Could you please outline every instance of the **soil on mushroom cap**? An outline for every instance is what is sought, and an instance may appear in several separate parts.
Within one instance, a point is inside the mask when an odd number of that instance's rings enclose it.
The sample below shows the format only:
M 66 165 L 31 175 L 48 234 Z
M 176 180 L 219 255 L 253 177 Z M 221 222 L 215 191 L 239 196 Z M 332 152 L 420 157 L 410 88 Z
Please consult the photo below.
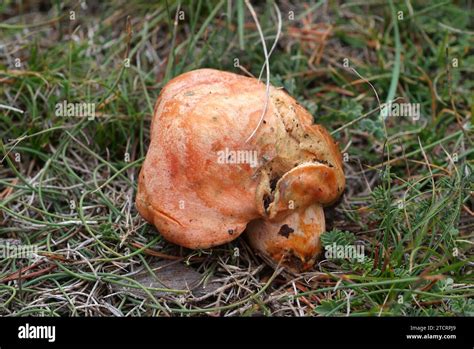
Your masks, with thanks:
M 289 235 L 294 232 L 294 229 L 290 227 L 286 224 L 282 225 L 278 233 L 280 235 L 286 237 L 284 238 L 289 238 Z

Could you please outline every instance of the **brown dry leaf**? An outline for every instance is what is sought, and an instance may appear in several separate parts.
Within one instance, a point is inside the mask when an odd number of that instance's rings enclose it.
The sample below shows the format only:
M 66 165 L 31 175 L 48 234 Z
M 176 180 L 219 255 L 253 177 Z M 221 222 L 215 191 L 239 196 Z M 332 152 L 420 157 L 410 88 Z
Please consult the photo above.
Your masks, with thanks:
M 146 288 L 158 288 L 163 290 L 149 290 L 153 296 L 158 298 L 168 295 L 179 295 L 171 290 L 187 291 L 191 293 L 196 297 L 199 297 L 215 291 L 221 286 L 221 283 L 212 280 L 214 279 L 203 280 L 204 275 L 185 265 L 180 262 L 161 261 L 150 265 L 155 274 L 151 275 L 149 270 L 145 269 L 130 277 Z M 112 288 L 117 291 L 122 291 L 141 298 L 148 298 L 148 293 L 139 288 L 112 284 Z M 168 289 L 171 291 L 167 291 L 163 289 Z

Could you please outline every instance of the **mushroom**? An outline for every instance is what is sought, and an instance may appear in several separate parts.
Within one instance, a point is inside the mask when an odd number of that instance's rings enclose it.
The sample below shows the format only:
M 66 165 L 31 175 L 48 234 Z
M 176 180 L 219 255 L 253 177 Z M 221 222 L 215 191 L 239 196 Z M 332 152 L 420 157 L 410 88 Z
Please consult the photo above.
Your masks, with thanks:
M 250 244 L 262 254 L 293 269 L 306 269 L 310 267 L 321 250 L 319 236 L 325 229 L 323 206 L 335 202 L 344 190 L 345 183 L 341 155 L 335 142 L 323 127 L 313 124 L 313 117 L 283 90 L 271 87 L 267 97 L 265 85 L 256 79 L 211 69 L 199 69 L 181 75 L 168 82 L 161 92 L 156 104 L 152 121 L 150 145 L 140 173 L 136 203 L 139 213 L 159 230 L 165 239 L 181 246 L 193 249 L 209 248 L 234 240 L 246 230 Z

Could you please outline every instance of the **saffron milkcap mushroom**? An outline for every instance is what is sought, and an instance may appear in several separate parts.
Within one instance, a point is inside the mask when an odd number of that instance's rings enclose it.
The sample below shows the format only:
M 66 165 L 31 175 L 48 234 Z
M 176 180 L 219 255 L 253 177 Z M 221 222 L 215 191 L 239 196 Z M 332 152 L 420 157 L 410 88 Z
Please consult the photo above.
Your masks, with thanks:
M 345 184 L 341 155 L 337 145 L 327 131 L 321 126 L 313 124 L 313 117 L 283 90 L 271 86 L 267 97 L 265 85 L 256 79 L 211 69 L 200 69 L 185 73 L 168 82 L 161 92 L 156 104 L 150 132 L 150 145 L 139 176 L 136 205 L 141 216 L 155 226 L 165 239 L 178 245 L 193 249 L 209 248 L 234 240 L 246 230 L 250 244 L 259 252 L 294 269 L 306 269 L 311 266 L 321 249 L 319 237 L 325 230 L 325 224 L 323 207 L 336 201 L 343 191 Z

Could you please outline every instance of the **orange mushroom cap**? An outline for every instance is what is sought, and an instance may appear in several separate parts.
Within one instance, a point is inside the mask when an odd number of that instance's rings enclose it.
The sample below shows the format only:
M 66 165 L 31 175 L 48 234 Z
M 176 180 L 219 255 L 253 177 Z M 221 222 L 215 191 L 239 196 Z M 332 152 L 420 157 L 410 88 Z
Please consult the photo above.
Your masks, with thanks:
M 320 222 L 317 235 L 324 230 L 324 216 L 319 206 L 335 202 L 344 189 L 345 182 L 341 156 L 336 143 L 323 127 L 312 124 L 312 116 L 291 97 L 282 90 L 271 87 L 266 111 L 263 120 L 253 137 L 248 139 L 259 123 L 265 106 L 265 85 L 256 79 L 211 69 L 200 69 L 180 75 L 166 84 L 157 100 L 151 127 L 151 142 L 139 178 L 136 205 L 141 215 L 156 227 L 167 240 L 192 249 L 212 247 L 231 241 L 240 235 L 251 221 L 257 221 L 248 228 L 260 226 L 258 220 L 277 224 L 293 217 L 297 211 L 304 215 L 308 206 Z M 263 244 L 252 244 L 265 253 Z

